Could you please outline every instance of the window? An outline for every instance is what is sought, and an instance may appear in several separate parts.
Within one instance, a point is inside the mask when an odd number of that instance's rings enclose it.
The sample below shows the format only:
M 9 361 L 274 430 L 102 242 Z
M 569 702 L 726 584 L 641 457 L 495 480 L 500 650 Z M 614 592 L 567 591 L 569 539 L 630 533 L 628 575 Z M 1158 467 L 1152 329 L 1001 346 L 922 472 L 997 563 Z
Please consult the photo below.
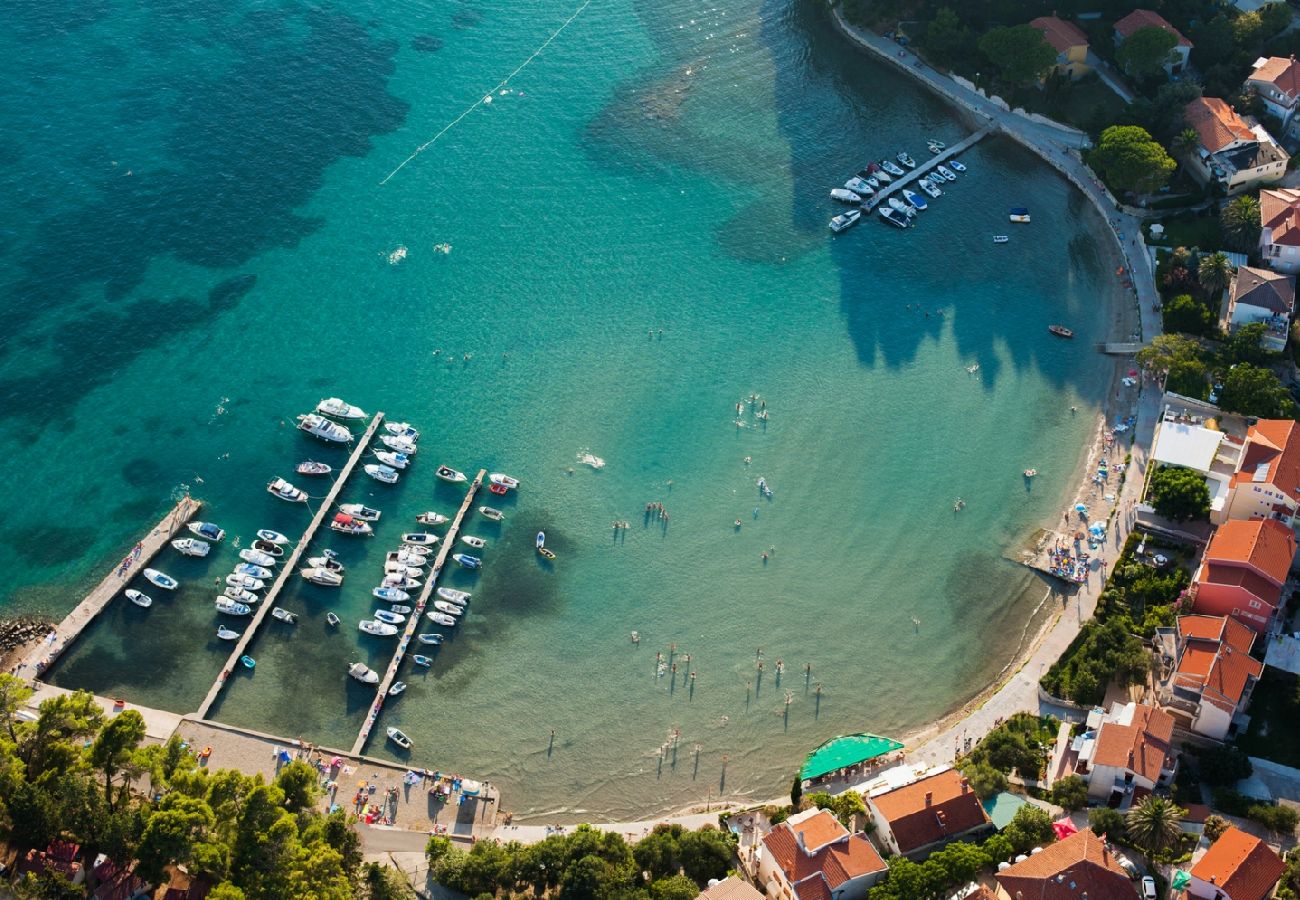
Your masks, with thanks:
M 1257 600 L 1250 600 L 1250 609 L 1258 609 L 1261 607 L 1261 603 Z

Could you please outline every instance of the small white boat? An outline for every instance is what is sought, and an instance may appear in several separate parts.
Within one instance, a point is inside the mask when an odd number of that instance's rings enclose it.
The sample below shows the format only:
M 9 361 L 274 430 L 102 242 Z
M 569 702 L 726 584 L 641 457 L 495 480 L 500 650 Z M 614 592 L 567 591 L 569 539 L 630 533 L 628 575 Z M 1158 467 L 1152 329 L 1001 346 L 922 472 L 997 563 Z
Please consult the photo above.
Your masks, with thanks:
M 878 210 L 879 215 L 886 221 L 901 228 L 905 228 L 909 227 L 910 222 L 907 216 L 888 206 L 880 206 Z
M 423 655 L 413 654 L 411 658 L 414 664 L 421 667 L 427 668 L 431 666 L 433 662 L 432 658 Z
M 943 192 L 927 178 L 922 178 L 917 184 L 926 194 L 932 198 L 936 198 L 942 195 Z
M 593 454 L 587 450 L 580 450 L 577 454 L 577 461 L 582 464 L 598 470 L 604 468 L 606 464 L 605 460 Z
M 402 624 L 406 621 L 406 617 L 402 615 L 388 611 L 382 610 L 376 610 L 373 614 L 376 620 L 392 625 Z
M 421 580 L 407 576 L 389 573 L 385 575 L 381 582 L 381 586 L 388 587 L 395 587 L 404 590 L 409 590 L 419 588 L 422 584 Z
M 454 627 L 457 620 L 451 616 L 440 612 L 427 612 L 425 616 L 436 624 L 446 627 Z
M 499 522 L 505 519 L 505 514 L 500 510 L 487 506 L 481 506 L 478 508 L 481 515 L 490 520 Z
M 403 749 L 408 750 L 412 747 L 412 740 L 408 737 L 396 727 L 388 727 L 386 730 L 387 738 Z
M 905 152 L 899 152 L 896 156 L 897 160 L 909 169 L 915 169 L 918 163 Z
M 386 575 L 406 576 L 412 578 L 420 578 L 424 574 L 422 568 L 418 567 L 408 566 L 398 562 L 391 562 L 385 561 L 384 570 Z
M 387 637 L 396 635 L 398 631 L 396 626 L 372 619 L 359 622 L 358 629 L 362 632 L 374 636 L 382 636 Z
M 891 196 L 888 199 L 888 205 L 893 209 L 910 218 L 916 215 L 916 210 L 901 200 Z
M 337 587 L 343 583 L 343 576 L 336 572 L 322 568 L 305 568 L 300 570 L 300 575 L 309 582 L 320 586 Z
M 345 566 L 337 560 L 336 554 L 331 551 L 325 551 L 325 554 L 321 556 L 308 558 L 307 562 L 310 567 L 328 569 L 343 574 L 345 571 Z
M 464 473 L 458 471 L 444 465 L 440 465 L 435 472 L 436 477 L 444 481 L 451 483 L 463 483 L 468 480 Z
M 363 467 L 365 473 L 376 480 L 388 484 L 395 484 L 399 479 L 399 473 L 393 468 L 387 465 L 375 464 L 367 464 Z
M 309 476 L 323 476 L 331 474 L 333 470 L 331 466 L 325 463 L 308 460 L 297 465 L 296 470 L 298 474 Z
M 276 558 L 284 556 L 285 550 L 281 545 L 265 540 L 259 539 L 254 541 L 252 548 Z
M 344 514 L 365 522 L 374 522 L 379 520 L 382 514 L 380 510 L 368 507 L 362 504 L 356 503 L 340 504 L 339 510 Z
M 158 570 L 151 568 L 145 568 L 142 573 L 145 578 L 157 587 L 167 590 L 175 591 L 180 583 L 174 578 Z
M 491 484 L 502 486 L 510 490 L 517 489 L 521 484 L 520 480 L 504 473 L 490 473 L 489 480 Z
M 297 416 L 297 428 L 302 431 L 312 436 L 329 443 L 350 443 L 353 439 L 353 435 L 349 429 L 319 415 L 313 414 Z
M 434 512 L 430 511 L 421 514 L 417 516 L 417 523 L 424 525 L 436 526 L 447 523 L 450 517 Z
M 338 627 L 340 624 L 340 619 L 336 614 L 331 611 L 326 613 L 325 617 L 328 625 L 332 627 Z
M 1004 244 L 1009 242 L 1009 235 L 993 235 L 993 243 L 998 244 Z
M 375 456 L 383 464 L 394 469 L 403 470 L 407 468 L 411 462 L 411 458 L 406 454 L 393 451 L 383 451 L 377 450 L 373 452 Z
M 410 546 L 394 551 L 389 551 L 385 557 L 385 563 L 394 563 L 414 567 L 421 568 L 427 564 L 427 554 L 419 552 L 428 548 Z
M 210 543 L 194 538 L 180 538 L 171 541 L 171 546 L 183 555 L 194 557 L 205 557 L 209 554 L 211 547 Z
M 297 616 L 290 612 L 279 607 L 274 607 L 271 611 L 272 617 L 286 624 L 297 624 Z
M 411 533 L 404 533 L 401 537 L 401 541 L 405 544 L 420 546 L 432 546 L 438 542 L 440 536 L 427 532 L 415 532 Z
M 408 439 L 389 435 L 381 435 L 380 439 L 383 444 L 391 450 L 403 453 L 413 457 L 417 452 L 417 448 L 416 444 Z
M 433 633 L 422 633 L 417 635 L 417 640 L 426 645 L 436 646 L 441 645 L 444 641 L 444 635 Z
M 879 188 L 880 181 L 869 167 L 863 169 L 858 172 L 856 177 L 866 182 L 873 190 Z
M 319 413 L 336 418 L 345 419 L 366 419 L 366 413 L 358 407 L 348 404 L 341 399 L 336 397 L 321 399 L 316 408 Z
M 398 696 L 406 690 L 407 684 L 402 681 L 396 681 L 389 689 L 388 696 L 393 697 Z
M 966 172 L 967 168 L 964 164 L 956 160 L 950 160 L 948 164 L 955 172 Z
M 245 604 L 240 603 L 225 597 L 218 597 L 215 601 L 215 608 L 218 612 L 235 616 L 248 616 L 251 612 L 251 607 Z
M 839 202 L 856 205 L 862 203 L 862 195 L 856 193 L 850 188 L 833 188 L 830 192 L 831 198 Z M 867 184 L 859 179 L 852 179 L 853 182 L 864 184 Z
M 405 438 L 411 441 L 418 441 L 421 433 L 407 422 L 385 422 L 383 426 L 384 430 L 392 436 Z
M 252 549 L 239 550 L 239 557 L 246 562 L 251 563 L 257 566 L 274 566 L 276 562 L 275 558 L 270 555 L 258 550 Z
M 240 602 L 250 604 L 256 604 L 260 599 L 258 595 L 248 590 L 241 588 L 231 586 L 227 586 L 223 591 L 223 595 L 228 598 Z
M 241 632 L 236 631 L 223 626 L 219 626 L 216 635 L 219 639 L 228 641 L 236 640 L 241 636 Z
M 1029 210 L 1026 208 L 1021 208 L 1012 208 L 1009 213 L 1009 221 L 1017 223 L 1030 223 L 1031 219 Z
M 463 606 L 468 604 L 472 596 L 471 593 L 447 587 L 439 587 L 436 591 L 437 596 L 449 602 Z
M 268 529 L 261 529 L 256 532 L 259 539 L 278 545 L 286 545 L 291 543 L 291 539 L 284 534 Z
M 881 168 L 890 174 L 896 176 L 902 176 L 906 173 L 897 165 L 888 159 L 882 159 L 879 164 Z
M 461 553 L 453 554 L 453 559 L 464 568 L 475 570 L 480 569 L 482 565 L 482 560 L 471 555 Z
M 486 545 L 486 540 L 480 537 L 471 535 L 463 535 L 459 539 L 468 546 L 478 549 L 483 549 Z
M 380 679 L 379 674 L 362 663 L 356 662 L 349 666 L 348 673 L 351 677 L 365 684 L 376 684 Z
M 138 590 L 128 589 L 124 592 L 127 598 L 134 604 L 143 608 L 147 608 L 151 606 L 153 602 L 152 598 Z
M 330 524 L 330 529 L 340 533 L 358 535 L 373 535 L 373 529 L 369 523 L 346 514 L 340 513 L 333 518 Z
M 203 522 L 189 522 L 187 528 L 198 537 L 208 541 L 219 542 L 225 537 L 225 531 L 213 523 Z
M 956 174 L 943 165 L 940 165 L 934 170 L 946 180 L 950 182 L 957 180 Z
M 943 142 L 936 139 L 927 139 L 927 146 L 940 153 L 943 150 L 948 146 Z
M 249 591 L 261 591 L 265 586 L 264 581 L 249 576 L 236 574 L 232 573 L 226 577 L 225 582 L 227 586 L 241 589 Z
M 928 203 L 923 197 L 907 189 L 903 189 L 901 193 L 908 204 L 914 209 L 918 211 L 925 211 L 928 207 Z
M 882 184 L 889 184 L 892 180 L 892 176 L 881 167 L 879 163 L 873 163 L 868 166 L 866 170 Z
M 250 576 L 256 579 L 268 580 L 272 578 L 272 573 L 268 569 L 249 563 L 240 563 L 234 570 L 236 574 Z
M 860 210 L 856 209 L 851 209 L 846 212 L 836 216 L 831 219 L 829 224 L 830 230 L 835 233 L 843 232 L 855 224 L 860 220 L 861 214 Z
M 875 191 L 865 180 L 855 176 L 846 181 L 844 187 L 833 189 L 831 193 L 832 198 L 843 202 L 854 203 L 854 201 L 846 198 L 844 194 L 858 197 L 856 202 L 860 203 L 863 197 L 872 195 Z
M 465 608 L 447 602 L 442 600 L 435 600 L 433 603 L 434 608 L 438 611 L 457 618 L 465 612 Z
M 278 498 L 288 502 L 305 503 L 308 498 L 307 494 L 282 478 L 277 477 L 267 485 L 267 491 Z

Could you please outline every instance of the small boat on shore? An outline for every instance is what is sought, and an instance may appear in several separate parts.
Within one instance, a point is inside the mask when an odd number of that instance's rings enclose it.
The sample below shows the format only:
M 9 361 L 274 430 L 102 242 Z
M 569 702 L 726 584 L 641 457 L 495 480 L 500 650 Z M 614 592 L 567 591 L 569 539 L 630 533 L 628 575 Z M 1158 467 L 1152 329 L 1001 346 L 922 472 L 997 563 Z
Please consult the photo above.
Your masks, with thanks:
M 844 203 L 856 205 L 861 203 L 863 198 L 859 193 L 855 193 L 853 189 L 849 188 L 835 188 L 830 191 L 831 199 Z M 859 179 L 851 179 L 851 183 L 866 184 Z
M 453 617 L 458 617 L 464 614 L 466 608 L 441 600 L 436 600 L 432 602 L 435 610 Z
M 335 516 L 330 524 L 330 529 L 343 534 L 362 535 L 373 535 L 373 529 L 368 522 L 360 520 L 349 515 L 340 513 Z
M 478 508 L 481 515 L 492 521 L 500 522 L 505 519 L 505 514 L 500 510 L 487 506 L 481 506 Z
M 151 568 L 145 568 L 142 573 L 146 579 L 156 586 L 165 590 L 174 591 L 179 587 L 179 582 L 174 578 L 158 570 Z
M 429 532 L 414 532 L 412 533 L 404 533 L 401 537 L 402 543 L 410 545 L 431 547 L 439 541 L 439 536 Z
M 406 690 L 407 684 L 402 681 L 397 681 L 392 684 L 388 691 L 388 697 L 394 697 L 400 695 Z
M 959 161 L 955 160 L 951 160 L 947 163 L 954 171 L 962 173 L 967 172 L 967 167 Z
M 889 206 L 880 206 L 878 210 L 879 215 L 887 222 L 901 228 L 907 228 L 910 224 L 908 217 Z
M 215 608 L 218 612 L 229 615 L 238 616 L 248 616 L 251 612 L 251 607 L 245 604 L 240 603 L 225 597 L 218 597 L 215 601 Z
M 216 635 L 218 639 L 230 641 L 231 640 L 237 640 L 242 634 L 241 632 L 230 629 L 224 626 L 219 626 Z
M 461 535 L 460 540 L 465 544 L 476 549 L 483 549 L 486 545 L 486 540 L 480 537 L 471 535 Z
M 349 676 L 365 684 L 376 684 L 380 679 L 378 673 L 371 669 L 359 661 L 350 665 L 348 671 Z
M 171 541 L 171 546 L 183 555 L 194 557 L 205 557 L 209 554 L 211 547 L 210 543 L 194 538 L 179 538 Z
M 365 474 L 378 481 L 388 484 L 395 484 L 399 479 L 399 474 L 397 470 L 387 465 L 377 464 L 366 464 L 363 468 Z
M 344 514 L 365 522 L 374 522 L 379 520 L 382 514 L 380 510 L 368 507 L 362 504 L 356 503 L 350 503 L 339 505 L 340 512 Z
M 215 542 L 219 542 L 225 537 L 225 531 L 214 523 L 204 522 L 189 522 L 187 527 L 194 535 L 205 540 Z
M 321 399 L 316 408 L 317 412 L 334 418 L 347 419 L 366 419 L 366 413 L 358 407 L 347 403 L 336 397 Z
M 1009 242 L 1009 235 L 993 235 L 993 243 L 998 244 L 1004 244 Z
M 1069 328 L 1065 326 L 1057 324 L 1048 325 L 1049 332 L 1059 337 L 1070 339 L 1074 338 L 1074 332 Z
M 434 512 L 431 511 L 419 514 L 416 518 L 417 523 L 424 525 L 435 526 L 447 523 L 450 517 Z
M 924 198 L 908 189 L 903 189 L 901 192 L 907 203 L 914 209 L 918 211 L 925 211 L 928 207 L 928 203 Z
M 227 586 L 223 591 L 223 595 L 228 598 L 233 600 L 251 605 L 259 602 L 260 598 L 258 595 L 250 591 L 239 587 Z
M 386 624 L 395 625 L 401 624 L 406 621 L 406 617 L 402 615 L 388 611 L 382 610 L 376 610 L 373 614 L 375 619 Z
M 413 745 L 411 739 L 397 728 L 389 726 L 386 730 L 387 738 L 404 750 L 409 750 Z
M 406 454 L 393 451 L 386 451 L 376 450 L 374 453 L 375 457 L 383 464 L 397 470 L 405 470 L 409 465 L 412 459 Z
M 440 634 L 432 633 L 422 633 L 417 635 L 417 640 L 421 643 L 433 646 L 438 646 L 443 644 L 444 636 Z
M 464 568 L 475 570 L 480 569 L 482 565 L 482 560 L 471 555 L 461 553 L 453 554 L 453 559 Z
M 338 627 L 340 624 L 340 618 L 333 612 L 331 611 L 326 613 L 325 617 L 328 625 L 331 627 Z
M 137 590 L 131 589 L 127 589 L 124 593 L 127 598 L 134 604 L 143 608 L 149 608 L 153 602 L 152 598 L 145 594 Z
M 834 216 L 829 223 L 830 230 L 834 233 L 840 233 L 857 224 L 861 217 L 861 212 L 857 209 L 851 209 L 842 214 Z
M 239 558 L 254 565 L 267 567 L 274 566 L 276 562 L 275 558 L 268 554 L 258 550 L 252 549 L 239 550 Z
M 437 596 L 449 602 L 463 606 L 468 604 L 472 596 L 471 593 L 447 587 L 439 587 L 436 591 Z
M 417 654 L 413 654 L 411 658 L 413 663 L 418 666 L 427 668 L 432 665 L 433 661 L 430 657 Z
M 274 607 L 271 611 L 272 617 L 286 624 L 297 624 L 297 616 L 290 612 L 279 607 Z
M 315 413 L 297 416 L 297 428 L 305 433 L 328 443 L 350 443 L 353 439 L 353 435 L 349 429 Z
M 267 486 L 267 491 L 274 496 L 287 502 L 305 503 L 308 498 L 307 494 L 282 478 L 276 477 Z
M 304 579 L 313 584 L 329 587 L 340 587 L 343 581 L 343 576 L 336 572 L 322 568 L 303 568 L 299 573 Z
M 407 422 L 385 422 L 383 426 L 384 430 L 390 435 L 406 439 L 413 442 L 418 441 L 421 433 Z
M 391 450 L 403 453 L 409 456 L 414 456 L 417 452 L 417 447 L 415 443 L 409 439 L 390 435 L 381 435 L 380 439 L 383 444 Z
M 246 562 L 237 565 L 234 570 L 235 574 L 250 576 L 257 579 L 268 580 L 272 578 L 272 573 L 268 569 Z
M 308 460 L 298 464 L 295 471 L 299 474 L 309 476 L 323 476 L 331 474 L 333 470 L 331 466 L 325 463 Z
M 250 655 L 243 655 L 239 658 L 241 663 L 246 669 L 251 669 L 255 668 L 256 662 Z
M 934 170 L 946 180 L 950 182 L 957 180 L 956 174 L 943 165 L 940 165 Z
M 285 535 L 276 531 L 268 529 L 259 529 L 256 533 L 259 539 L 277 545 L 285 545 L 291 543 L 291 539 Z
M 1010 209 L 1009 214 L 1009 221 L 1017 223 L 1030 223 L 1031 219 L 1028 208 L 1018 207 Z
M 431 611 L 426 613 L 426 617 L 436 624 L 446 627 L 454 627 L 456 624 L 456 619 L 442 612 Z
M 435 472 L 435 476 L 440 479 L 449 483 L 463 483 L 468 480 L 464 473 L 455 470 L 445 465 L 440 465 Z
M 396 626 L 373 619 L 359 621 L 358 628 L 361 632 L 374 636 L 390 637 L 396 635 L 398 630 Z
M 917 164 L 913 158 L 903 150 L 896 155 L 896 159 L 903 165 L 909 169 L 916 169 Z

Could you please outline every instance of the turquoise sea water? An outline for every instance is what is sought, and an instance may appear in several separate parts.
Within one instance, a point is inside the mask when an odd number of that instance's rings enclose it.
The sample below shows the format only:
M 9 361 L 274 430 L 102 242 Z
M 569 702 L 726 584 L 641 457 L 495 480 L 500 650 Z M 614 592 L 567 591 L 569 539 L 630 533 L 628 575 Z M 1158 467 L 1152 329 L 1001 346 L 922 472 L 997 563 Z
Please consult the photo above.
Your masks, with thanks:
M 269 622 L 215 716 L 236 724 L 347 747 L 369 699 L 343 672 L 354 658 L 382 669 L 393 645 L 356 633 L 385 551 L 425 508 L 453 512 L 461 493 L 433 479 L 436 464 L 513 473 L 525 482 L 499 527 L 477 519 L 468 530 L 491 539 L 481 577 L 455 572 L 448 582 L 475 591 L 468 622 L 383 716 L 416 740 L 416 763 L 488 777 L 506 789 L 506 807 L 542 817 L 631 816 L 721 794 L 779 795 L 806 750 L 846 730 L 902 734 L 948 712 L 999 673 L 1023 638 L 1044 587 L 1002 554 L 1060 507 L 1103 388 L 1104 363 L 1090 347 L 1104 337 L 1113 268 L 1095 212 L 1034 156 L 992 139 L 965 155 L 970 170 L 906 233 L 871 222 L 831 239 L 827 191 L 871 159 L 967 133 L 932 96 L 846 47 L 820 18 L 793 2 L 593 0 L 491 103 L 478 106 L 381 188 L 391 170 L 531 55 L 579 6 L 557 0 L 498 3 L 44 3 L 24 2 L 0 40 L 5 126 L 0 132 L 0 280 L 8 328 L 0 349 L 0 443 L 14 475 L 0 485 L 6 539 L 0 547 L 6 609 L 63 614 L 186 486 L 244 546 L 258 526 L 298 534 L 310 514 L 268 497 L 262 487 L 278 473 L 323 496 L 323 486 L 291 475 L 301 458 L 344 459 L 288 426 L 322 396 L 336 395 L 424 430 L 416 467 L 393 488 L 356 475 L 343 494 L 385 510 L 376 540 L 323 539 L 350 567 L 340 592 L 295 584 L 280 603 L 307 614 L 295 630 Z M 56 668 L 52 680 L 179 711 L 193 710 L 225 660 L 210 599 L 236 552 L 228 543 L 206 560 L 159 557 L 185 585 L 147 611 L 117 603 Z M 1009 205 L 1031 206 L 1035 222 L 995 247 Z M 757 392 L 771 415 L 736 427 L 735 403 Z M 548 569 L 532 554 L 532 534 L 544 527 L 560 560 Z M 675 645 L 678 677 L 656 676 L 655 654 Z M 1045 326 L 1061 320 L 1080 333 L 1073 343 L 1049 338 Z M 575 464 L 580 447 L 608 460 L 602 472 Z M 647 502 L 665 503 L 669 526 L 643 517 Z M 346 620 L 336 634 L 324 625 L 328 608 Z M 1030 491 L 1019 473 L 1040 469 Z

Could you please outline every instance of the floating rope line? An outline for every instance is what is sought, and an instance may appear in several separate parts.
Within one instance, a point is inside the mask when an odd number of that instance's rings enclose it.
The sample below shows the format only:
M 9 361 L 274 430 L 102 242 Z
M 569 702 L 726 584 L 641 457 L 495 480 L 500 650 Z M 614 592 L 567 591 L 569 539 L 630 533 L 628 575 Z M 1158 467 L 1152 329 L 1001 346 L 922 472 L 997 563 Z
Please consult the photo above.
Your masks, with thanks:
M 592 0 L 585 1 L 526 59 L 505 78 L 457 116 L 426 142 L 418 147 L 380 182 L 380 186 L 386 185 L 395 175 L 476 109 L 483 104 L 494 94 L 503 88 L 543 52 L 590 4 Z

